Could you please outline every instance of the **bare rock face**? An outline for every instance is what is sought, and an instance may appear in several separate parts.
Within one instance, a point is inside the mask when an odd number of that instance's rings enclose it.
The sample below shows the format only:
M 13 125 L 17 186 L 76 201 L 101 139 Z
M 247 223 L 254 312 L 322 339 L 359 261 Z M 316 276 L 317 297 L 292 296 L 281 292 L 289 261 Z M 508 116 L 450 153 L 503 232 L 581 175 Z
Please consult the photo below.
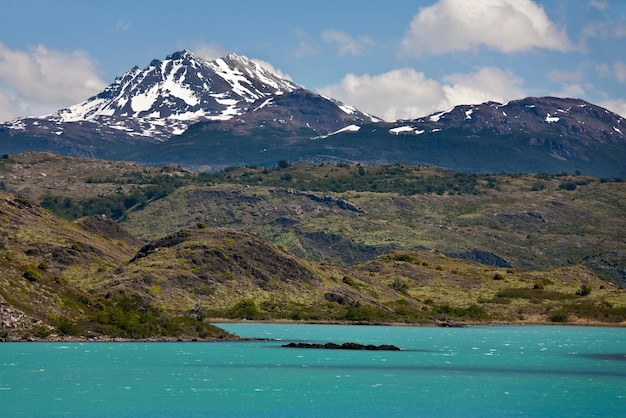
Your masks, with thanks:
M 122 241 L 132 247 L 141 245 L 142 241 L 132 235 L 122 227 L 114 220 L 104 215 L 100 215 L 98 216 L 94 216 L 81 219 L 77 222 L 85 229 L 98 234 L 114 240 Z
M 0 295 L 0 341 L 11 341 L 18 340 L 17 335 L 21 335 L 23 332 L 31 329 L 35 323 L 22 312 L 8 305 L 4 299 Z

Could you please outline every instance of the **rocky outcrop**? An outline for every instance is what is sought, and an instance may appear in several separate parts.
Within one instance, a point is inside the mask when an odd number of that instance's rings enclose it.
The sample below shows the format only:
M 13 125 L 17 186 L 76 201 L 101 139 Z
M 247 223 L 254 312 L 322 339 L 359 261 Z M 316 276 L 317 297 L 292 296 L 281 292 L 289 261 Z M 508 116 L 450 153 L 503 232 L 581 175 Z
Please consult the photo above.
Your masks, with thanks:
M 25 331 L 31 329 L 34 323 L 31 319 L 27 317 L 24 313 L 17 310 L 8 305 L 0 295 L 0 341 L 15 341 L 19 340 L 19 336 Z
M 95 216 L 87 217 L 78 221 L 78 224 L 85 229 L 111 239 L 121 241 L 130 246 L 137 247 L 142 245 L 142 241 L 133 236 L 119 225 L 115 220 L 110 218 L 105 215 L 99 215 Z
M 366 214 L 366 211 L 343 198 L 337 198 L 327 195 L 321 195 L 310 192 L 291 189 L 279 189 L 271 191 L 274 193 L 279 194 L 284 193 L 307 198 L 315 202 L 330 206 L 336 206 L 340 209 L 362 214 Z
M 386 344 L 375 346 L 377 345 L 365 345 L 352 342 L 347 342 L 342 344 L 338 344 L 330 342 L 324 344 L 316 343 L 297 343 L 293 342 L 288 344 L 283 345 L 280 347 L 293 348 L 324 349 L 332 349 L 355 350 L 380 351 L 402 351 L 399 347 L 392 345 L 386 345 Z

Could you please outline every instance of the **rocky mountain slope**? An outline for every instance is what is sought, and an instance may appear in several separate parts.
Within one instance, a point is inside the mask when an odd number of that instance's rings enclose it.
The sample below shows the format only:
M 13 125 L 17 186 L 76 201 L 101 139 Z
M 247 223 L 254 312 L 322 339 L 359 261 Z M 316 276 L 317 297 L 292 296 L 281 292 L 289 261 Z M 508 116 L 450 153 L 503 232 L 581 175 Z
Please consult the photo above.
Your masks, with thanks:
M 504 104 L 490 102 L 478 105 L 456 106 L 448 111 L 436 113 L 426 117 L 414 120 L 409 124 L 392 129 L 397 134 L 414 134 L 418 135 L 428 132 L 444 132 L 448 130 L 460 130 L 466 132 L 469 139 L 473 135 L 479 136 L 494 135 L 501 137 L 504 142 L 507 137 L 521 135 L 527 137 L 530 145 L 546 151 L 555 159 L 565 161 L 573 159 L 589 161 L 594 157 L 594 148 L 601 144 L 609 146 L 618 146 L 625 143 L 626 123 L 622 117 L 598 106 L 578 99 L 567 99 L 551 97 L 518 99 Z

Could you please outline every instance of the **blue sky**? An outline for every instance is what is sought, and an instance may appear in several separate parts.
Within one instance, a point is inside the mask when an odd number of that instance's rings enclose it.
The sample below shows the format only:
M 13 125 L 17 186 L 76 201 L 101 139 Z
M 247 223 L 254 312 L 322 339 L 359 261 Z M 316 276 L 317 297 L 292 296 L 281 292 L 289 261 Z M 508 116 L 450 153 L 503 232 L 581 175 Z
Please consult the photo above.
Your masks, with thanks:
M 146 67 L 152 59 L 161 59 L 178 50 L 187 49 L 209 60 L 234 52 L 259 61 L 297 83 L 388 120 L 415 118 L 456 105 L 489 101 L 504 102 L 525 97 L 550 95 L 581 98 L 626 116 L 626 0 L 392 0 L 388 2 L 367 2 L 352 0 L 319 0 L 308 2 L 280 0 L 197 1 L 183 0 L 122 1 L 48 0 L 3 0 L 0 6 L 0 122 L 19 116 L 42 115 L 80 102 L 92 96 L 133 66 Z

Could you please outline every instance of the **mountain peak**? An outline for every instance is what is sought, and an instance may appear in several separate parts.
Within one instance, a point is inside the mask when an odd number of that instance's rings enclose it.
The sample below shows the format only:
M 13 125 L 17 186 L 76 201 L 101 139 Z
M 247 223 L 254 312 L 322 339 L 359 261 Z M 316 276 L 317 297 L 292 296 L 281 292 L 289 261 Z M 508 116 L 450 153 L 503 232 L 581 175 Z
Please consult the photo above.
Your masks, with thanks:
M 191 52 L 187 50 L 180 50 L 182 51 L 177 51 L 172 54 L 168 55 L 165 60 L 176 60 L 193 59 L 197 59 L 197 56 L 195 55 Z
M 154 58 L 147 67 L 142 69 L 136 66 L 117 78 L 114 82 L 97 95 L 83 102 L 44 117 L 28 119 L 40 132 L 47 123 L 49 132 L 55 132 L 59 135 L 66 131 L 58 125 L 67 122 L 90 122 L 102 125 L 99 129 L 103 139 L 138 138 L 165 140 L 186 130 L 190 124 L 202 121 L 227 120 L 243 113 L 251 103 L 270 95 L 281 94 L 298 89 L 298 85 L 273 73 L 247 57 L 233 54 L 211 61 L 204 60 L 188 50 L 180 50 L 169 55 L 162 61 Z M 22 129 L 27 129 L 27 123 L 21 122 L 18 126 Z

